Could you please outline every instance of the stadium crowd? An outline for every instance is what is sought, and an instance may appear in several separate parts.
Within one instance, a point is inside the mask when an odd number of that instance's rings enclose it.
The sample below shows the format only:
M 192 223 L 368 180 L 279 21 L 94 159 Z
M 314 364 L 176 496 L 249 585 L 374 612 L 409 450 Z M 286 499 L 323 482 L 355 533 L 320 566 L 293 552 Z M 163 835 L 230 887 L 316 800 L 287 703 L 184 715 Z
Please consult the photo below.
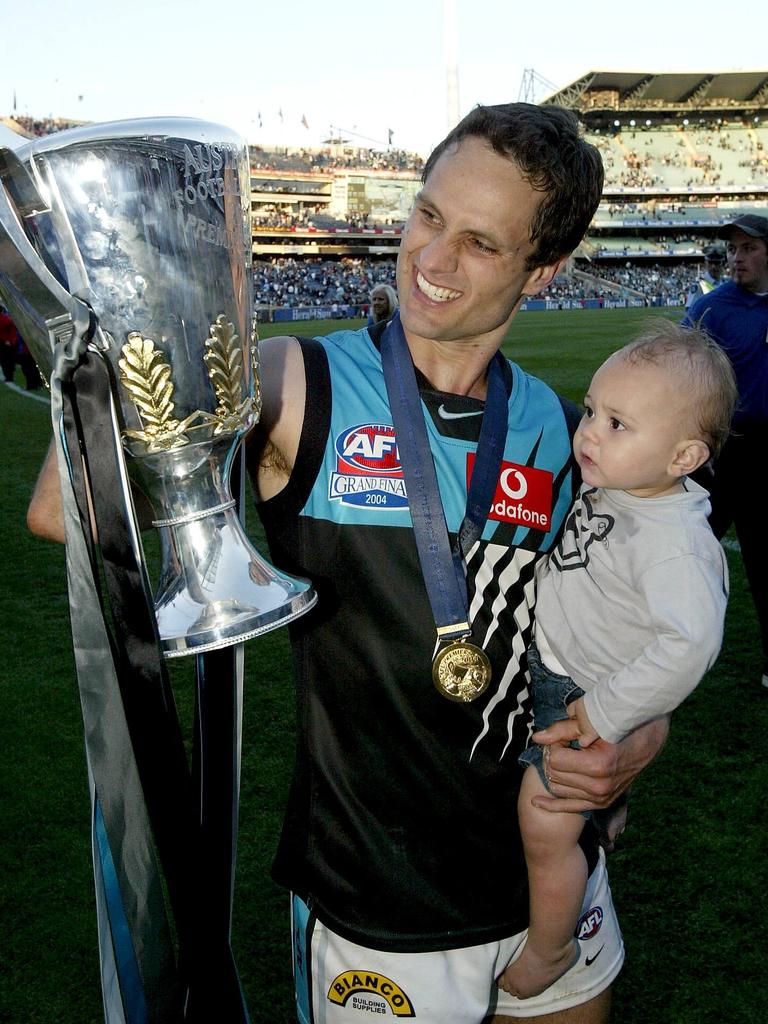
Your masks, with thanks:
M 602 265 L 594 271 L 597 277 L 603 282 L 613 284 L 621 294 L 644 298 L 648 304 L 671 302 L 683 306 L 688 293 L 700 276 L 702 264 L 666 265 L 655 263 L 651 265 L 628 264 L 621 266 L 608 266 Z
M 16 126 L 28 135 L 40 137 L 78 126 L 83 123 L 59 118 L 34 118 L 29 116 L 13 114 L 4 120 L 12 127 Z
M 249 149 L 252 170 L 289 171 L 304 173 L 317 173 L 338 169 L 374 171 L 392 173 L 410 172 L 420 176 L 425 162 L 420 155 L 397 149 L 379 150 L 335 146 L 320 150 L 306 148 L 271 150 L 252 145 Z
M 254 260 L 253 269 L 256 304 L 263 307 L 337 306 L 341 317 L 349 306 L 360 316 L 367 314 L 371 290 L 376 283 L 395 285 L 395 259 L 345 258 L 338 259 L 277 257 Z M 582 269 L 578 274 L 558 277 L 540 297 L 551 300 L 578 300 L 612 298 L 642 298 L 649 304 L 670 302 L 683 306 L 688 293 L 700 275 L 702 263 L 668 266 L 655 263 L 649 266 L 627 265 L 617 266 L 589 265 L 589 272 Z
M 371 290 L 375 284 L 395 285 L 395 261 L 357 258 L 342 258 L 338 261 L 319 258 L 295 259 L 286 256 L 267 260 L 253 260 L 255 301 L 257 305 L 297 307 L 326 305 L 349 306 L 367 310 Z
M 255 232 L 271 229 L 277 229 L 281 231 L 300 230 L 326 230 L 361 231 L 376 228 L 402 228 L 404 221 L 388 217 L 382 222 L 365 215 L 353 215 L 346 218 L 335 217 L 328 214 L 327 209 L 316 205 L 299 203 L 283 206 L 267 203 L 252 210 L 252 225 Z
M 544 297 L 554 301 L 633 297 L 652 303 L 685 303 L 685 298 L 698 279 L 702 265 L 697 259 L 708 238 L 695 230 L 733 216 L 732 203 L 721 209 L 716 198 L 703 202 L 691 192 L 686 203 L 681 197 L 642 201 L 608 192 L 598 212 L 589 250 L 594 262 L 579 262 L 583 274 L 558 277 Z M 757 123 L 723 117 L 719 124 L 617 125 L 612 131 L 590 137 L 602 151 L 608 187 L 668 188 L 679 181 L 684 190 L 706 185 L 755 184 L 757 193 L 748 199 L 765 198 L 761 188 L 768 184 L 768 129 Z M 311 183 L 290 180 L 292 175 L 328 175 L 337 170 L 356 170 L 415 178 L 424 169 L 421 156 L 399 149 L 365 149 L 337 143 L 318 150 L 307 147 L 266 148 L 250 145 L 253 192 L 284 193 L 285 201 L 270 195 L 266 202 L 252 204 L 253 231 L 352 231 L 402 227 L 401 221 L 374 222 L 369 216 L 351 214 L 345 218 L 331 216 L 325 203 L 304 201 L 313 190 Z M 394 284 L 394 259 L 346 258 L 337 259 L 276 257 L 267 259 L 262 256 L 254 261 L 255 300 L 262 307 L 328 306 L 367 315 L 371 288 L 377 284 Z M 4 121 L 35 137 L 76 126 L 73 120 L 12 115 Z M 660 229 L 651 236 L 616 237 L 616 227 L 636 225 Z M 258 171 L 286 172 L 286 180 L 258 179 Z M 600 226 L 614 229 L 612 234 L 599 232 Z M 665 226 L 679 230 L 661 233 Z
M 725 186 L 768 183 L 768 153 L 764 127 L 751 121 L 722 120 L 720 124 L 700 125 L 647 125 L 619 126 L 611 133 L 589 137 L 601 150 L 606 173 L 606 187 L 630 188 Z M 419 154 L 395 148 L 371 149 L 349 145 L 339 142 L 320 149 L 293 147 L 270 149 L 255 145 L 249 147 L 252 170 L 277 171 L 312 174 L 342 170 L 361 170 L 391 174 L 421 175 L 425 161 Z M 75 126 L 81 122 L 60 118 L 42 118 L 13 114 L 5 119 L 17 125 L 27 134 L 41 136 Z
M 613 133 L 590 138 L 601 151 L 606 174 L 605 185 L 609 188 L 666 188 L 670 186 L 687 189 L 709 187 L 715 188 L 765 184 L 768 180 L 768 159 L 766 155 L 766 129 L 753 121 L 733 121 L 709 126 L 681 124 L 671 125 L 633 126 L 629 132 L 618 126 Z
M 702 252 L 710 240 L 708 236 L 698 235 L 674 234 L 670 233 L 663 235 L 645 235 L 633 237 L 594 238 L 592 243 L 593 251 L 599 255 L 664 255 L 695 256 Z

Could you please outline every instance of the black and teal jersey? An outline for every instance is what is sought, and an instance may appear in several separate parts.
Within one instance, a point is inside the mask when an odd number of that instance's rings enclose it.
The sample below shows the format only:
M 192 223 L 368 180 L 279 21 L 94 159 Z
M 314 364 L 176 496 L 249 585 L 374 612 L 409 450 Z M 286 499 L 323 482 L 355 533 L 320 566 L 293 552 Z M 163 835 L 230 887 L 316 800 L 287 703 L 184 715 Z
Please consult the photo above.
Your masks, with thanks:
M 481 539 L 465 555 L 472 638 L 485 649 L 494 670 L 490 688 L 472 704 L 451 703 L 436 690 L 430 674 L 437 637 L 417 552 L 374 328 L 302 341 L 307 380 L 306 414 L 297 460 L 286 490 L 260 507 L 274 562 L 281 568 L 311 578 L 319 594 L 316 608 L 291 626 L 298 704 L 298 748 L 295 774 L 273 876 L 308 901 L 328 926 L 363 945 L 407 951 L 460 947 L 515 933 L 527 923 L 527 881 L 515 809 L 521 772 L 517 759 L 532 730 L 525 654 L 532 633 L 536 565 L 556 541 L 576 491 L 569 433 L 561 401 L 545 384 L 508 362 L 509 419 L 507 440 L 495 498 Z M 468 481 L 482 420 L 482 401 L 438 392 L 420 377 L 420 392 L 451 541 L 464 517 Z

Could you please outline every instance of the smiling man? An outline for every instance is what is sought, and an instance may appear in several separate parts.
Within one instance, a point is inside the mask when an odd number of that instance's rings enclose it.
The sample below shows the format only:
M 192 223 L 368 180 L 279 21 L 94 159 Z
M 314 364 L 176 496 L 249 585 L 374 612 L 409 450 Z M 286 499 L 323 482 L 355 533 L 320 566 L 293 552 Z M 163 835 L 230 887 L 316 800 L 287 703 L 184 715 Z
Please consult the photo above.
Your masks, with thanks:
M 579 242 L 601 197 L 602 169 L 598 152 L 580 138 L 576 117 L 560 108 L 515 104 L 474 109 L 431 155 L 400 246 L 397 274 L 400 314 L 390 323 L 315 339 L 273 338 L 261 347 L 264 407 L 258 433 L 249 443 L 249 463 L 273 558 L 279 566 L 312 578 L 319 592 L 318 608 L 292 626 L 299 732 L 296 769 L 273 877 L 292 891 L 295 975 L 299 1021 L 355 1024 L 364 1012 L 391 1013 L 431 1024 L 473 1024 L 532 1016 L 543 1022 L 606 1022 L 610 987 L 624 954 L 602 859 L 592 835 L 583 843 L 592 872 L 580 925 L 581 953 L 578 963 L 541 996 L 519 1001 L 499 990 L 495 981 L 526 941 L 527 879 L 515 809 L 520 780 L 517 758 L 531 730 L 526 653 L 533 623 L 535 567 L 556 542 L 576 488 L 565 407 L 549 388 L 497 354 L 522 299 L 546 286 Z M 616 746 L 600 742 L 587 751 L 555 748 L 548 761 L 554 794 L 540 805 L 566 813 L 609 803 L 660 748 L 667 723 L 658 722 Z
M 731 279 L 696 301 L 688 311 L 683 321 L 684 325 L 701 327 L 720 344 L 730 358 L 737 378 L 739 402 L 733 424 L 733 433 L 726 443 L 714 467 L 714 477 L 702 477 L 700 482 L 711 491 L 712 514 L 709 523 L 719 539 L 733 523 L 738 537 L 745 570 L 758 614 L 763 654 L 762 685 L 768 689 L 768 555 L 765 544 L 763 511 L 749 484 L 755 467 L 763 463 L 768 442 L 768 218 L 748 213 L 721 229 L 720 235 L 726 242 L 728 263 Z
M 536 565 L 556 544 L 577 488 L 566 407 L 547 386 L 498 354 L 522 298 L 545 287 L 583 236 L 601 196 L 602 168 L 598 151 L 581 139 L 575 115 L 559 108 L 514 104 L 474 109 L 430 156 L 397 260 L 400 315 L 369 328 L 312 339 L 274 338 L 261 345 L 262 417 L 248 445 L 249 466 L 274 562 L 313 580 L 319 594 L 318 607 L 291 626 L 296 681 L 298 742 L 294 777 L 273 875 L 291 891 L 297 1012 L 301 1024 L 355 1024 L 372 1012 L 412 1018 L 424 1024 L 476 1024 L 534 1017 L 543 1024 L 606 1024 L 612 984 L 624 953 L 601 852 L 588 825 L 582 845 L 591 872 L 577 933 L 581 952 L 575 965 L 542 994 L 522 1001 L 499 990 L 496 980 L 525 944 L 528 915 L 527 876 L 516 811 L 521 775 L 518 759 L 532 731 L 526 651 L 532 636 Z M 614 745 L 598 740 L 587 751 L 556 747 L 546 759 L 551 795 L 536 804 L 558 814 L 609 805 L 655 755 L 666 737 L 667 720 L 657 720 Z M 27 516 L 33 531 L 60 539 L 63 531 L 55 462 L 47 459 Z

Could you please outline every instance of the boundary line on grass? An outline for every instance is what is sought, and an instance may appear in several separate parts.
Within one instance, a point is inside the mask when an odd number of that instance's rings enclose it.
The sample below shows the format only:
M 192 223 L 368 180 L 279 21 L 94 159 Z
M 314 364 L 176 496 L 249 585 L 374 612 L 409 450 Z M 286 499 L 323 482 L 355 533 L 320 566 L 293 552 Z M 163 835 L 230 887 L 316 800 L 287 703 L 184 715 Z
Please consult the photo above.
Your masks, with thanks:
M 50 405 L 50 398 L 46 395 L 39 395 L 33 392 L 28 391 L 13 382 L 5 381 L 5 386 L 26 398 L 29 398 L 45 404 Z

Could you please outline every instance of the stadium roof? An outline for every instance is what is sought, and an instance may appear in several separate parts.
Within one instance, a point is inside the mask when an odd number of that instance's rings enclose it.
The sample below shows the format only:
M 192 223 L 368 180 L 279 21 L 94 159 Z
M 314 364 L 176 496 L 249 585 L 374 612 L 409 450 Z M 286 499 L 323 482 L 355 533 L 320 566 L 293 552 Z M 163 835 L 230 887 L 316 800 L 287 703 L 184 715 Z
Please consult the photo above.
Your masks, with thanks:
M 675 106 L 706 107 L 760 106 L 768 104 L 768 71 L 703 72 L 633 72 L 591 71 L 546 99 L 543 103 L 561 105 L 585 112 L 590 109 L 612 107 L 616 109 L 642 108 L 647 104 L 657 107 L 665 105 Z

